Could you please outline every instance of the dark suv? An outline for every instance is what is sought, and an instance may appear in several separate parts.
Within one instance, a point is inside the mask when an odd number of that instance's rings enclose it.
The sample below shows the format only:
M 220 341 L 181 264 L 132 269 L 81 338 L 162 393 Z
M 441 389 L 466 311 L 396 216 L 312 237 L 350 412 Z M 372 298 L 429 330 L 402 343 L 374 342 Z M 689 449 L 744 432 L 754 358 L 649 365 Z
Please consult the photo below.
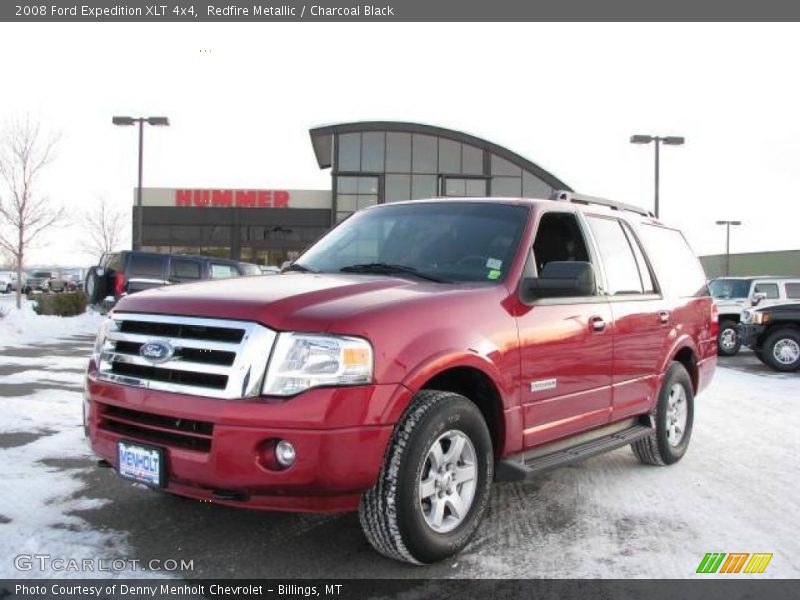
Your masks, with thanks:
M 783 372 L 792 372 L 800 370 L 800 302 L 745 310 L 742 316 L 742 321 L 739 325 L 739 333 L 743 345 L 750 347 L 761 361 L 775 370 Z
M 123 251 L 105 254 L 98 265 L 90 269 L 84 283 L 85 291 L 91 304 L 101 304 L 108 298 L 108 304 L 113 304 L 122 297 L 126 295 L 161 286 L 212 279 L 224 279 L 252 275 L 262 275 L 257 265 L 230 260 L 210 257 L 162 254 L 136 251 Z

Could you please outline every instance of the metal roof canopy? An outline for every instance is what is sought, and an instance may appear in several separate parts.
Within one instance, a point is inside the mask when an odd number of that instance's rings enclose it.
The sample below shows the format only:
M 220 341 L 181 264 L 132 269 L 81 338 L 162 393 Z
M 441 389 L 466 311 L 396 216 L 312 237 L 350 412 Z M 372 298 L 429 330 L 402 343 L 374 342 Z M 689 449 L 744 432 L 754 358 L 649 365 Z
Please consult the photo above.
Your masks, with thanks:
M 503 147 L 483 139 L 461 132 L 441 127 L 409 122 L 383 121 L 365 121 L 329 125 L 312 128 L 309 132 L 317 161 L 320 169 L 331 168 L 331 161 L 332 136 L 335 134 L 352 133 L 370 131 L 386 131 L 423 134 L 440 137 L 480 148 L 507 160 L 524 170 L 536 176 L 556 190 L 573 191 L 568 185 L 549 172 L 521 156 Z

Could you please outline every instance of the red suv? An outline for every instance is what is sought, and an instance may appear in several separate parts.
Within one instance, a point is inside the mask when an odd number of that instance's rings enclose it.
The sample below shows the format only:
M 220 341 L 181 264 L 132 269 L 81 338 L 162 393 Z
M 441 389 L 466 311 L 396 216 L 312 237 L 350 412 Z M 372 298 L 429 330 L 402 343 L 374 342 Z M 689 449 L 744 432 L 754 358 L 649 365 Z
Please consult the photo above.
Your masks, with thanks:
M 85 418 L 94 451 L 125 477 L 176 494 L 235 506 L 288 511 L 358 511 L 367 539 L 383 555 L 414 563 L 431 563 L 459 552 L 475 532 L 486 509 L 492 481 L 524 480 L 547 469 L 630 444 L 641 463 L 666 466 L 682 459 L 692 434 L 695 395 L 710 382 L 716 363 L 717 318 L 701 267 L 680 232 L 665 226 L 640 209 L 594 198 L 560 192 L 553 200 L 489 199 L 415 201 L 382 205 L 363 210 L 335 227 L 279 276 L 171 286 L 124 297 L 100 330 L 89 369 Z

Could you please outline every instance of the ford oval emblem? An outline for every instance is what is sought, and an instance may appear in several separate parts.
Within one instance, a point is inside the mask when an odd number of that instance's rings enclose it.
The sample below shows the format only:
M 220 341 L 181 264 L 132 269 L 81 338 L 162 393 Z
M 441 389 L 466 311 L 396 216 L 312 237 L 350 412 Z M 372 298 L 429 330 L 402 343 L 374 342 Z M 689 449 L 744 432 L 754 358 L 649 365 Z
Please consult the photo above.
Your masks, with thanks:
M 145 343 L 140 347 L 139 354 L 144 358 L 150 362 L 156 364 L 165 362 L 169 360 L 173 357 L 175 350 L 172 345 L 165 341 L 158 340 Z

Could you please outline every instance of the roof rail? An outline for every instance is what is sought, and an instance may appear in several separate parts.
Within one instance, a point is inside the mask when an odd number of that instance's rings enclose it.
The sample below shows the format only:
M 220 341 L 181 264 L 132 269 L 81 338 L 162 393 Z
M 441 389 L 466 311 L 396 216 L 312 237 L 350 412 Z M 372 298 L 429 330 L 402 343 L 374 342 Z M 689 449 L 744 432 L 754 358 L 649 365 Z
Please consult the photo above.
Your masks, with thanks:
M 605 206 L 615 210 L 622 210 L 632 212 L 643 216 L 654 217 L 653 213 L 639 207 L 632 205 L 605 199 L 564 190 L 555 190 L 551 196 L 550 200 L 564 201 L 587 205 L 592 204 Z

